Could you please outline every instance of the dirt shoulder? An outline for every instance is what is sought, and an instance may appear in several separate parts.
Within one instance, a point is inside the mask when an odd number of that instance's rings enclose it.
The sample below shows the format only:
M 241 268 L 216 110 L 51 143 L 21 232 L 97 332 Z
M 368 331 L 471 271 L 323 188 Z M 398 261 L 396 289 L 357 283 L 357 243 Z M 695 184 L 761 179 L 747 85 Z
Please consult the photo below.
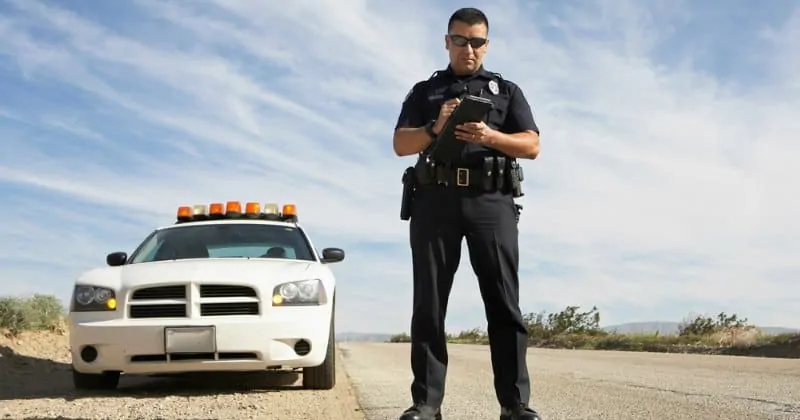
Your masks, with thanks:
M 303 419 L 360 420 L 364 418 L 341 361 L 341 354 L 337 354 L 337 386 L 331 391 L 311 391 L 301 389 L 301 375 L 287 373 L 281 374 L 265 373 L 242 375 L 196 375 L 180 379 L 122 378 L 118 392 L 105 394 L 76 392 L 72 387 L 67 333 L 25 332 L 14 338 L 0 329 L 0 408 L 0 418 L 73 419 L 158 419 L 171 418 L 194 419 L 274 419 L 286 420 Z

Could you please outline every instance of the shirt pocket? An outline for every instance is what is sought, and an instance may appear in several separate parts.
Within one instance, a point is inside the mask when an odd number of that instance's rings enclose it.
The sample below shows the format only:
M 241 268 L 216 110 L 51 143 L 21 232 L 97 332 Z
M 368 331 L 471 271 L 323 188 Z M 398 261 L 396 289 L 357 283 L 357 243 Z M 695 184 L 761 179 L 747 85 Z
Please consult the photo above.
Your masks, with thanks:
M 486 124 L 495 129 L 498 129 L 504 125 L 509 113 L 510 95 L 506 94 L 497 94 L 490 97 L 494 104 L 493 109 L 488 114 Z

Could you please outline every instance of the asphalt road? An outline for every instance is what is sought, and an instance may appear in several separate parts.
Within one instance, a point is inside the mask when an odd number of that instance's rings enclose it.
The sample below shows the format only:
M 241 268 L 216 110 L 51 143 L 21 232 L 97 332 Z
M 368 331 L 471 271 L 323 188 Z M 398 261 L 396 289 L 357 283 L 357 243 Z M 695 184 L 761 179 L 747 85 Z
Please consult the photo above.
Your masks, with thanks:
M 623 352 L 530 349 L 528 353 L 529 369 L 532 375 L 533 403 L 545 420 L 566 419 L 709 419 L 800 419 L 800 360 Z M 411 379 L 408 344 L 340 342 L 346 370 L 368 420 L 397 419 L 402 411 L 410 405 L 409 387 Z M 443 414 L 446 420 L 499 419 L 499 412 L 492 385 L 492 375 L 488 347 L 473 345 L 449 345 L 450 363 Z

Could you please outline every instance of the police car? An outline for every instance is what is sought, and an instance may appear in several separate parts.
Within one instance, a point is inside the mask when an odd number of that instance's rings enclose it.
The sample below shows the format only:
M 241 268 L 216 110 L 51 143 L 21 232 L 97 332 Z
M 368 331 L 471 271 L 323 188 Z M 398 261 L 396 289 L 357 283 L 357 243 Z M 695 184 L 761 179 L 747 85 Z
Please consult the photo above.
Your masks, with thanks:
M 328 265 L 344 260 L 344 250 L 337 248 L 325 248 L 318 254 L 308 235 L 298 224 L 296 206 L 247 202 L 243 210 L 240 202 L 230 202 L 178 207 L 176 223 L 151 232 L 132 253 L 116 252 L 106 255 L 107 267 L 93 269 L 80 275 L 74 286 L 69 312 L 70 339 L 74 387 L 81 389 L 109 390 L 117 387 L 121 374 L 152 375 L 223 371 L 264 371 L 268 369 L 302 369 L 303 387 L 310 389 L 331 389 L 335 384 L 334 318 L 336 280 Z

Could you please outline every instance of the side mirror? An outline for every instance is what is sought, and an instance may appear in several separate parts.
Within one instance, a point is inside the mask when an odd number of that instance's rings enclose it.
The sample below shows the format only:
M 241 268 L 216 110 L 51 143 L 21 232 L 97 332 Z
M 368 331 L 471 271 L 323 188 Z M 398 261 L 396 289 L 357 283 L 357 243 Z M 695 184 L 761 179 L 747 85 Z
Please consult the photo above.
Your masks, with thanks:
M 107 265 L 114 267 L 115 266 L 119 266 L 123 265 L 127 261 L 127 257 L 128 257 L 126 252 L 114 252 L 107 255 L 106 260 Z
M 322 252 L 322 260 L 321 258 L 322 263 L 332 263 L 341 262 L 345 257 L 345 253 L 342 249 L 338 248 L 325 248 Z

